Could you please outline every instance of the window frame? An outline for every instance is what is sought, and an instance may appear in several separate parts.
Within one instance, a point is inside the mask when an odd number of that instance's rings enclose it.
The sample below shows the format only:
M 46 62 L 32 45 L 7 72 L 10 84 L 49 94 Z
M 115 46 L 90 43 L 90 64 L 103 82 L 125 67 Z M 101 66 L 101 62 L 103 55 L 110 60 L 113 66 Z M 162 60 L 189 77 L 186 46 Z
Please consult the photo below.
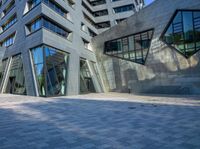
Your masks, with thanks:
M 142 31 L 131 34 L 124 36 L 119 37 L 111 40 L 109 40 L 105 42 L 104 43 L 104 52 L 103 52 L 105 55 L 120 59 L 125 60 L 131 62 L 137 63 L 138 64 L 145 65 L 146 63 L 147 58 L 149 53 L 149 51 L 151 47 L 152 42 L 154 35 L 154 33 L 155 29 L 153 28 L 152 28 Z M 129 56 L 129 60 L 128 58 L 124 58 L 124 56 L 122 57 L 116 56 L 113 54 L 107 54 L 106 51 L 106 43 L 109 42 L 115 41 L 117 40 L 121 40 L 125 38 L 126 38 L 128 39 L 129 37 L 137 35 L 141 37 L 142 32 L 143 33 L 147 33 L 145 32 L 149 33 L 147 32 L 152 31 L 152 38 L 150 40 L 150 44 L 148 48 L 148 51 L 147 52 L 143 63 L 138 62 L 130 59 L 130 53 L 133 51 L 135 51 L 135 49 L 131 51 L 130 52 L 128 48 Z M 129 41 L 128 40 L 128 45 L 129 45 Z M 134 44 L 134 48 L 136 48 L 135 46 Z M 135 52 L 134 55 L 136 54 Z M 123 55 L 123 52 L 122 53 Z
M 200 12 L 200 9 L 176 9 L 172 16 L 170 18 L 168 22 L 160 36 L 159 39 L 161 41 L 165 44 L 170 48 L 174 50 L 179 53 L 179 54 L 183 56 L 187 59 L 188 59 L 194 55 L 198 52 L 200 51 L 200 48 L 198 51 L 198 48 L 197 50 L 195 45 L 195 48 L 195 49 L 193 53 L 191 54 L 193 55 L 188 56 L 183 53 L 178 49 L 176 47 L 172 46 L 172 44 L 167 43 L 165 39 L 164 40 L 165 36 L 165 35 L 168 29 L 173 22 L 173 21 L 178 13 L 179 12 Z M 194 23 L 193 25 L 193 33 L 194 31 Z M 184 43 L 185 45 L 185 40 L 183 41 Z M 184 24 L 184 22 L 181 23 Z M 183 27 L 184 29 L 184 26 Z M 184 35 L 184 32 L 183 33 Z

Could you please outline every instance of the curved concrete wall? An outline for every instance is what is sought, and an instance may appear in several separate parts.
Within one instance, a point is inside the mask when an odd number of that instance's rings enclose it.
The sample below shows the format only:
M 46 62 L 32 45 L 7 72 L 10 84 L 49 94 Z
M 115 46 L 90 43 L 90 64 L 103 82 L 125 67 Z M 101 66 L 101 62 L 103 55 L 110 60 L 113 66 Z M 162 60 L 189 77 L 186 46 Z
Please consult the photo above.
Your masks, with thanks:
M 97 59 L 104 83 L 107 91 L 130 92 L 138 94 L 138 93 L 179 94 L 200 94 L 200 51 L 188 59 L 179 54 L 176 50 L 170 48 L 159 39 L 162 33 L 173 15 L 177 9 L 200 9 L 200 0 L 156 0 L 155 2 L 129 18 L 128 20 L 116 26 L 92 39 L 93 47 L 96 51 Z M 134 63 L 104 55 L 103 53 L 104 47 L 104 42 L 113 39 L 114 39 L 139 32 L 153 28 L 154 28 L 154 34 L 149 52 L 145 66 Z

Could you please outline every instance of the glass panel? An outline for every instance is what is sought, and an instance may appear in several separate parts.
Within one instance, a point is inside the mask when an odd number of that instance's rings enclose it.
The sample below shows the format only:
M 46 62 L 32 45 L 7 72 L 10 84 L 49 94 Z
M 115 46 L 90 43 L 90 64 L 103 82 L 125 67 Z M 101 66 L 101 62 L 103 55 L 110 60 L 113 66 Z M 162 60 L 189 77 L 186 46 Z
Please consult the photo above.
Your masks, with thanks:
M 168 44 L 172 44 L 173 42 L 173 36 L 172 25 L 170 25 L 165 34 L 165 40 Z
M 44 59 L 43 61 L 43 52 L 41 47 L 38 47 L 32 50 L 32 54 L 34 59 L 35 64 L 43 63 Z
M 174 25 L 176 23 L 182 22 L 182 18 L 181 13 L 183 12 L 179 11 L 176 15 L 173 21 Z
M 90 72 L 87 62 L 84 60 L 80 60 L 80 93 L 83 93 L 96 92 L 94 86 L 92 78 Z
M 66 95 L 67 85 L 67 79 L 68 59 L 68 54 L 47 46 L 43 46 L 38 48 L 32 49 L 33 60 L 35 67 L 36 79 L 37 77 L 38 83 L 38 88 L 40 96 L 51 96 Z M 35 55 L 40 56 L 40 58 L 38 58 L 35 57 Z M 41 64 L 36 63 L 38 62 Z M 45 61 L 41 61 L 42 60 L 41 59 L 43 60 Z M 43 54 L 44 52 L 44 56 Z
M 117 42 L 117 50 L 118 48 L 117 52 L 120 53 L 122 52 L 122 43 L 121 39 L 118 39 Z
M 10 67 L 8 81 L 6 89 L 5 93 L 6 91 L 6 93 L 17 94 L 24 94 L 25 96 L 26 92 L 25 83 L 25 79 L 24 75 L 22 59 L 21 55 L 17 55 L 12 58 L 11 66 Z
M 128 38 L 129 42 L 128 40 L 129 46 L 129 51 L 134 50 L 134 36 L 131 36 Z
M 111 50 L 113 54 L 119 53 L 117 52 L 120 51 L 120 43 L 121 45 L 120 41 L 112 41 L 110 45 Z
M 185 53 L 185 46 L 183 41 L 182 43 L 176 44 L 173 46 L 176 47 L 178 50 L 179 51 L 182 53 Z
M 200 28 L 196 29 L 195 30 L 196 40 L 197 42 L 200 41 Z
M 135 52 L 131 52 L 129 53 L 130 59 L 130 60 L 135 61 L 136 57 L 135 58 L 136 53 Z
M 179 32 L 181 33 L 175 33 L 173 39 L 173 43 L 179 43 L 183 41 L 184 40 L 183 33 Z
M 3 60 L 0 64 L 0 87 L 2 82 L 2 81 L 4 74 L 6 70 L 5 71 L 8 61 L 8 59 Z
M 194 11 L 193 14 L 194 14 L 194 18 L 199 18 L 200 16 L 200 12 L 198 11 Z
M 147 56 L 151 41 L 153 33 L 153 30 L 149 30 L 144 32 L 128 36 L 129 37 L 124 37 L 120 39 L 111 41 L 107 41 L 105 44 L 105 53 L 125 60 L 130 60 L 137 63 L 144 64 Z
M 135 49 L 137 50 L 142 49 L 141 44 L 141 40 L 139 35 L 136 35 L 135 38 Z
M 123 38 L 122 41 L 122 46 L 123 52 L 129 51 L 128 50 L 128 38 Z
M 199 40 L 200 42 L 200 12 L 198 11 L 179 11 L 173 20 L 173 23 L 169 25 L 167 30 L 164 35 L 164 41 L 169 44 L 176 48 L 179 51 L 187 57 L 191 56 L 193 54 L 198 50 L 199 50 L 198 45 Z
M 183 19 L 184 31 L 184 35 L 185 41 L 186 43 L 191 42 L 193 42 L 194 38 L 193 29 L 193 25 L 192 12 L 183 12 Z
M 124 55 L 122 54 L 118 54 L 115 56 L 122 58 L 123 58 Z
M 129 59 L 129 54 L 128 53 L 124 53 L 124 58 Z
M 92 62 L 92 66 L 94 71 L 96 75 L 95 76 L 97 77 L 97 81 L 98 81 L 100 88 L 101 86 L 101 92 L 103 89 L 100 76 L 99 72 L 97 68 L 97 64 L 94 62 Z

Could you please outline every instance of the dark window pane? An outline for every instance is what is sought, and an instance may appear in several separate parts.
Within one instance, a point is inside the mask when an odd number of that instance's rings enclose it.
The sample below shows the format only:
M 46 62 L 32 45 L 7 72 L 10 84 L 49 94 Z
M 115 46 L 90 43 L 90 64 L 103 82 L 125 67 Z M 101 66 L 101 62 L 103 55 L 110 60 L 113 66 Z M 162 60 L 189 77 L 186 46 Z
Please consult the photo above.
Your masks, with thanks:
M 24 95 L 26 94 L 25 79 L 24 75 L 22 59 L 21 55 L 17 55 L 12 58 L 11 64 L 9 72 L 8 83 L 7 81 L 6 91 L 5 91 L 6 93 L 17 94 L 24 94 Z
M 96 92 L 94 86 L 90 71 L 87 63 L 85 60 L 80 60 L 80 93 L 83 93 Z
M 181 22 L 182 22 L 182 18 L 180 10 L 176 15 L 173 21 L 174 24 Z
M 178 12 L 174 18 L 173 19 L 171 23 L 167 28 L 167 30 L 164 34 L 163 40 L 168 44 L 174 47 L 186 57 L 188 57 L 194 54 L 198 50 L 198 43 L 200 40 L 200 33 L 199 35 L 200 27 L 200 12 L 198 11 L 178 11 Z
M 0 64 L 0 85 L 1 85 L 4 74 L 6 70 L 5 70 L 7 66 L 8 62 L 8 59 L 3 60 Z
M 193 25 L 192 12 L 183 12 L 183 19 L 184 31 L 184 35 L 185 41 L 186 43 L 191 42 L 193 42 L 194 38 L 193 29 Z
M 131 35 L 127 37 L 116 40 L 111 41 L 107 41 L 105 44 L 105 52 L 106 54 L 127 60 L 129 60 L 140 64 L 144 64 L 147 56 L 153 34 L 153 31 L 151 30 L 137 34 Z

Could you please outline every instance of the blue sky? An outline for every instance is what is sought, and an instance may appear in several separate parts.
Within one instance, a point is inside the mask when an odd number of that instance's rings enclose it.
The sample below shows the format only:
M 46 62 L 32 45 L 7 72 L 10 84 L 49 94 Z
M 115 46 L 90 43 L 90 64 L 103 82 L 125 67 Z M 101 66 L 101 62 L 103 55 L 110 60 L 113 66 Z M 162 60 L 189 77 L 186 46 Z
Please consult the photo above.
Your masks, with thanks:
M 144 0 L 146 5 L 148 5 L 154 1 L 155 0 Z

